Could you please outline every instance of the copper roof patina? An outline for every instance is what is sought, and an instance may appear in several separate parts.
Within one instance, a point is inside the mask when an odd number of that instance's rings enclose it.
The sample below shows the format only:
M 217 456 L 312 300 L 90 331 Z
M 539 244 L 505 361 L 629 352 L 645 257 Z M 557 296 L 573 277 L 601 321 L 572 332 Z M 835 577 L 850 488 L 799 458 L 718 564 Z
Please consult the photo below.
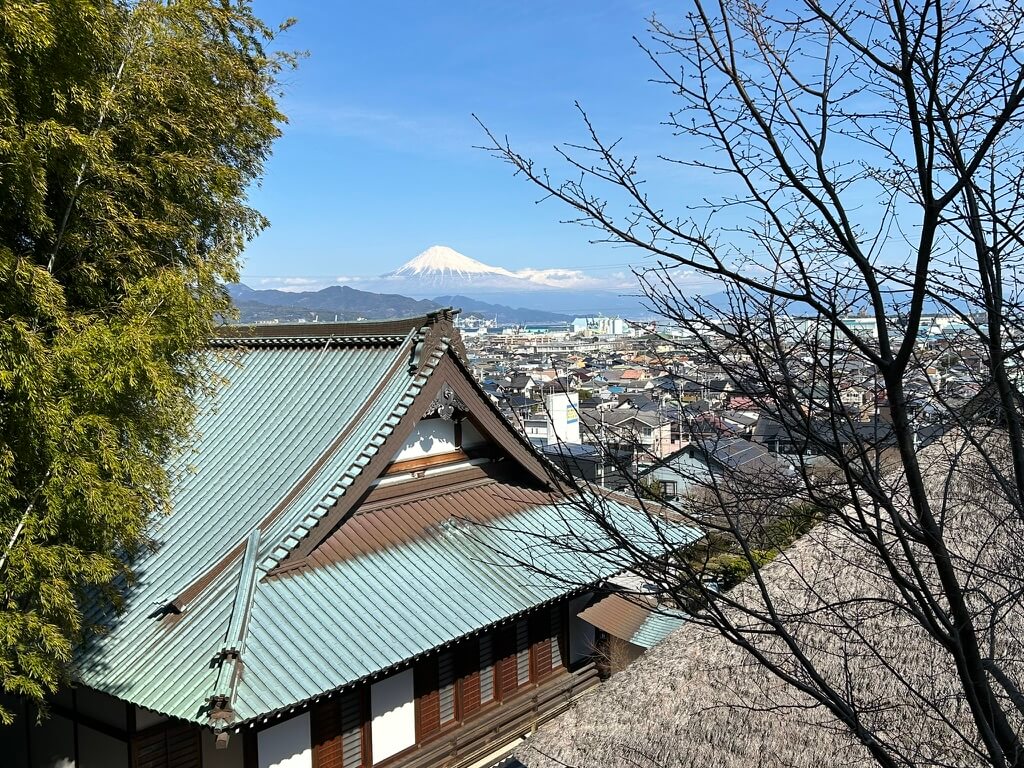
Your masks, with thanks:
M 572 500 L 543 485 L 543 460 L 503 422 L 465 370 L 461 343 L 446 312 L 408 320 L 368 323 L 232 328 L 212 344 L 212 373 L 225 384 L 199 408 L 195 445 L 172 466 L 172 514 L 153 519 L 149 532 L 155 546 L 139 555 L 121 614 L 97 604 L 90 617 L 109 628 L 77 651 L 76 676 L 82 684 L 163 714 L 217 728 L 231 727 L 304 703 L 387 670 L 622 570 L 601 533 Z M 478 410 L 481 422 L 501 430 L 506 460 L 524 468 L 517 482 L 495 473 L 432 496 L 356 507 L 438 391 L 443 378 Z M 695 539 L 696 532 L 662 522 L 622 502 L 601 498 L 611 514 L 633 526 L 636 539 L 655 551 Z M 551 542 L 569 534 L 578 546 L 562 548 Z

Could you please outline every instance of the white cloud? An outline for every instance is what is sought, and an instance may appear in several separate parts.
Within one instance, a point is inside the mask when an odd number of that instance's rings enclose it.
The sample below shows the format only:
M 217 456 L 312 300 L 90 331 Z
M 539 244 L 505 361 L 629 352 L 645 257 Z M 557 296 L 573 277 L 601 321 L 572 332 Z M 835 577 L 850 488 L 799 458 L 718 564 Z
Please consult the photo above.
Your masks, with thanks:
M 600 277 L 588 274 L 584 270 L 561 268 L 539 269 L 525 268 L 514 273 L 519 277 L 542 286 L 565 289 L 607 290 L 612 291 L 631 289 L 636 287 L 636 281 L 632 274 L 620 272 Z
M 335 284 L 331 279 L 327 278 L 292 276 L 284 276 L 282 277 L 264 277 L 252 279 L 243 278 L 243 282 L 255 289 L 274 289 L 289 292 L 314 291 Z
M 565 267 L 537 268 L 528 267 L 513 271 L 503 269 L 467 276 L 465 282 L 444 277 L 429 278 L 413 275 L 391 273 L 379 275 L 269 276 L 244 276 L 243 282 L 255 289 L 274 289 L 293 292 L 318 290 L 332 285 L 346 285 L 356 289 L 381 293 L 394 293 L 419 297 L 437 292 L 491 293 L 498 291 L 535 291 L 555 290 L 600 291 L 612 293 L 635 293 L 639 287 L 636 276 L 626 268 L 609 271 L 607 266 L 589 270 Z

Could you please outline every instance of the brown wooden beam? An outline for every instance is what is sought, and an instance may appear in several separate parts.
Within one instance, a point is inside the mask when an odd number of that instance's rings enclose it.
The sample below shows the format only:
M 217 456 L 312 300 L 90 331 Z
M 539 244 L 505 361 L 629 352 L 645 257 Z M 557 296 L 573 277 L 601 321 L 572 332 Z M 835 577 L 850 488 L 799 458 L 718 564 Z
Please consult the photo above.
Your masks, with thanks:
M 382 474 L 386 476 L 414 472 L 447 464 L 459 463 L 469 460 L 470 456 L 461 449 L 440 454 L 410 459 L 394 462 L 387 467 Z

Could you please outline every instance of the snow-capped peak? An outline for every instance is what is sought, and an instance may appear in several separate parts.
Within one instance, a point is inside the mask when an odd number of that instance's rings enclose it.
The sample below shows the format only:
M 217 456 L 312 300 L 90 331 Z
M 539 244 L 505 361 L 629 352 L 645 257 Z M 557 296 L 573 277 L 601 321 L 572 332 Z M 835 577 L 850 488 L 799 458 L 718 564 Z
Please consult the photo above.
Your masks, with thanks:
M 513 273 L 505 269 L 488 265 L 464 255 L 447 246 L 435 245 L 422 252 L 396 270 L 393 274 L 432 277 L 454 276 L 467 277 L 474 275 L 499 275 L 507 277 L 517 277 Z

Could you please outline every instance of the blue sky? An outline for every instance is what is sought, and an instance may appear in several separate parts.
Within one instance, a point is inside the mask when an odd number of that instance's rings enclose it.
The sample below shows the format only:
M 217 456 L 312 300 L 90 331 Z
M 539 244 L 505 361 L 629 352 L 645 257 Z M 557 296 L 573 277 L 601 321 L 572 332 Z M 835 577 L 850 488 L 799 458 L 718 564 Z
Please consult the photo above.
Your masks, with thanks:
M 324 285 L 343 275 L 370 276 L 393 270 L 432 244 L 444 244 L 481 261 L 511 269 L 564 267 L 611 279 L 637 256 L 623 249 L 588 244 L 588 231 L 560 222 L 569 212 L 554 201 L 538 204 L 539 190 L 512 175 L 510 168 L 477 148 L 485 140 L 472 114 L 541 162 L 550 161 L 552 144 L 582 139 L 582 125 L 573 105 L 578 99 L 607 136 L 625 136 L 628 150 L 648 158 L 674 141 L 660 122 L 672 106 L 665 87 L 649 82 L 654 70 L 631 36 L 643 36 L 654 3 L 643 0 L 575 0 L 504 2 L 329 2 L 256 0 L 257 12 L 272 23 L 293 15 L 299 22 L 280 39 L 281 47 L 306 50 L 310 54 L 287 79 L 283 107 L 290 120 L 251 202 L 271 219 L 271 226 L 246 251 L 243 279 L 255 287 L 283 285 L 286 278 Z M 676 189 L 692 189 L 693 181 L 681 171 L 658 177 L 654 185 L 673 199 Z

